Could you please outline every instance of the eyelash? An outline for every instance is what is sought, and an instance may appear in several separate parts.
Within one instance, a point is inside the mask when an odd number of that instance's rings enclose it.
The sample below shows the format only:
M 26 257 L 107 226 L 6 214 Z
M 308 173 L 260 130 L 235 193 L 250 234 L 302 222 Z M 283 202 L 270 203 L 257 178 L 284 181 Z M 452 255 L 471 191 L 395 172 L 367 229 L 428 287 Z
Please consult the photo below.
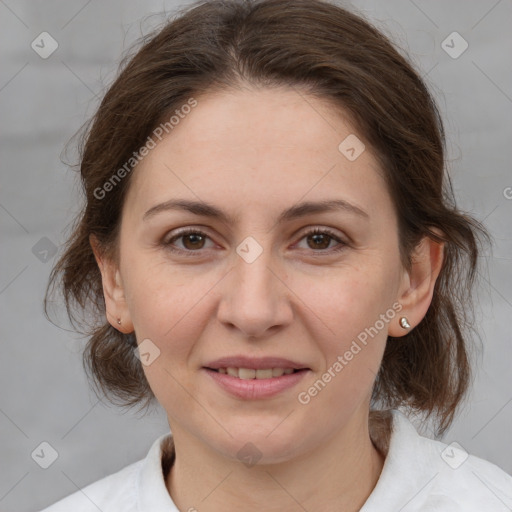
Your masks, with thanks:
M 198 229 L 190 228 L 186 228 L 176 234 L 171 238 L 163 243 L 166 248 L 175 253 L 179 253 L 186 256 L 195 257 L 199 256 L 202 251 L 199 249 L 195 251 L 177 248 L 172 245 L 173 242 L 181 238 L 191 234 L 199 235 L 203 237 L 210 238 L 206 233 Z M 312 250 L 315 253 L 326 253 L 330 254 L 342 251 L 348 244 L 337 236 L 336 233 L 328 228 L 314 228 L 302 234 L 300 240 L 309 236 L 319 234 L 326 235 L 340 244 L 333 249 L 325 249 L 316 251 Z M 314 256 L 322 256 L 325 254 L 317 254 Z

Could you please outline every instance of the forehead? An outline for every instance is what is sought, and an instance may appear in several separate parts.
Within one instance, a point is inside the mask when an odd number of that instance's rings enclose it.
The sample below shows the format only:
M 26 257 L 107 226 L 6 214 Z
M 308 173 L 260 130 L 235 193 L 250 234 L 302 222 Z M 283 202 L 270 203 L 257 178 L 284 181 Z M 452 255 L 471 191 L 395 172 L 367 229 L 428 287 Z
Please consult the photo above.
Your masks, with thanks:
M 303 200 L 320 200 L 340 194 L 369 210 L 376 208 L 381 200 L 389 202 L 380 169 L 367 146 L 356 160 L 350 160 L 340 149 L 340 142 L 360 140 L 348 116 L 325 101 L 293 88 L 274 89 L 248 89 L 224 91 L 195 98 L 198 103 L 187 115 L 183 115 L 175 126 L 136 167 L 127 201 L 139 203 L 141 208 L 150 208 L 153 203 L 174 197 L 201 198 L 228 208 L 229 204 L 239 207 L 273 204 Z
M 332 105 L 298 89 L 286 88 L 264 89 L 252 89 L 230 90 L 206 95 L 197 99 L 198 104 L 189 115 L 184 118 L 172 132 L 176 145 L 186 149 L 185 140 L 197 150 L 205 150 L 216 153 L 219 158 L 225 155 L 232 157 L 237 155 L 240 160 L 251 160 L 255 165 L 269 155 L 290 160 L 301 158 L 305 152 L 319 160 L 329 161 L 329 154 L 333 149 L 337 150 L 340 138 L 354 132 L 347 115 L 340 110 L 334 114 Z

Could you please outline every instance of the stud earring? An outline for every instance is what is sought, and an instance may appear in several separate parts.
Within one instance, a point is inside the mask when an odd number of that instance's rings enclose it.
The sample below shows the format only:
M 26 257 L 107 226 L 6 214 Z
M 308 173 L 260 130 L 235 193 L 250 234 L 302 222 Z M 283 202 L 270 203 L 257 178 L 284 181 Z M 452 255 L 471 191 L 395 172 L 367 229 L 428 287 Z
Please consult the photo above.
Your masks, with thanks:
M 120 325 L 121 325 L 121 320 L 119 317 L 117 320 L 117 324 Z
M 400 324 L 403 329 L 410 329 L 411 327 L 411 325 L 409 323 L 407 318 L 405 317 L 401 317 L 399 321 Z

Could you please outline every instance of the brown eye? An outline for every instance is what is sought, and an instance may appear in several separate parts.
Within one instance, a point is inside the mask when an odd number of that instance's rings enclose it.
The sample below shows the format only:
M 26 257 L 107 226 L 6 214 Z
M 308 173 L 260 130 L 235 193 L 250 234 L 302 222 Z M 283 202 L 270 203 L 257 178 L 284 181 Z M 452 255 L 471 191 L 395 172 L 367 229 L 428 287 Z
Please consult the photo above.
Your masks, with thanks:
M 203 232 L 196 229 L 188 229 L 180 232 L 163 242 L 164 246 L 172 251 L 189 255 L 193 255 L 198 252 L 198 256 L 202 252 L 201 249 L 205 248 L 206 240 L 210 238 Z M 175 244 L 181 239 L 181 246 Z
M 333 238 L 324 233 L 315 233 L 307 236 L 308 240 L 312 242 L 311 244 L 308 244 L 310 248 L 315 249 L 327 249 L 332 239 Z
M 322 253 L 327 252 L 335 252 L 343 249 L 347 244 L 336 235 L 332 230 L 316 228 L 309 231 L 304 234 L 301 240 L 306 238 L 307 248 L 313 251 Z M 329 247 L 332 241 L 337 242 L 337 245 L 333 247 Z
M 202 249 L 207 249 L 205 242 L 211 238 L 205 233 L 199 230 L 191 228 L 179 232 L 167 240 L 162 243 L 165 247 L 174 252 L 192 256 L 199 256 L 203 253 Z M 300 240 L 306 240 L 307 246 L 303 249 L 308 249 L 319 256 L 336 252 L 343 250 L 348 245 L 335 232 L 325 228 L 315 228 L 305 233 Z M 329 247 L 333 241 L 338 244 L 333 247 Z M 176 243 L 181 240 L 181 246 Z
M 204 236 L 198 233 L 190 233 L 192 234 L 183 235 L 179 238 L 183 238 L 183 244 L 186 249 L 190 250 L 199 249 L 203 247 L 205 242 Z

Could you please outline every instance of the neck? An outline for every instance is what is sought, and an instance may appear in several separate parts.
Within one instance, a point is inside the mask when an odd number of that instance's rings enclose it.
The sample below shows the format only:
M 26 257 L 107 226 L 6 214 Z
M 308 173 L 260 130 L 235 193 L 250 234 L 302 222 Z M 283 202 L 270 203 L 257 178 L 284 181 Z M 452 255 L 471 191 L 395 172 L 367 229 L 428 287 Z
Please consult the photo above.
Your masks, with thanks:
M 173 427 L 173 438 L 176 451 L 174 463 L 166 478 L 167 489 L 179 510 L 200 510 L 206 512 L 224 511 L 239 508 L 250 511 L 266 510 L 271 512 L 286 510 L 292 507 L 301 507 L 309 512 L 359 511 L 376 485 L 383 467 L 388 436 L 384 434 L 386 422 L 380 416 L 375 420 L 376 428 L 369 427 L 368 416 L 351 419 L 344 429 L 322 443 L 292 459 L 280 463 L 254 466 L 249 468 L 237 461 L 229 460 L 210 449 L 188 431 Z M 375 432 L 377 440 L 372 441 Z

